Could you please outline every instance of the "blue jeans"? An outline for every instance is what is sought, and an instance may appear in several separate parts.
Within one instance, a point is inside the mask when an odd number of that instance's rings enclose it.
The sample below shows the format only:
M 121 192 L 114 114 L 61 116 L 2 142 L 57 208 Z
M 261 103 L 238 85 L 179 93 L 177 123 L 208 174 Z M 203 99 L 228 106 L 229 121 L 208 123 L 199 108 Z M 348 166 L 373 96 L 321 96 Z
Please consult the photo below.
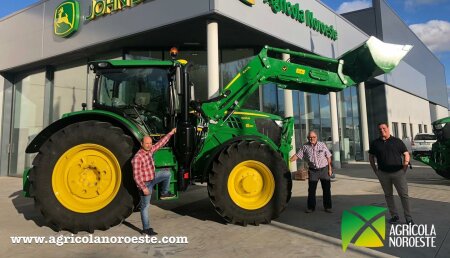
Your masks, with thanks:
M 140 209 L 141 218 L 144 230 L 150 228 L 149 218 L 149 214 L 148 209 L 150 205 L 151 196 L 153 188 L 155 185 L 162 182 L 162 189 L 161 194 L 165 194 L 169 192 L 170 181 L 171 175 L 170 170 L 163 170 L 165 171 L 156 172 L 155 174 L 155 178 L 151 181 L 145 182 L 146 185 L 150 192 L 150 194 L 146 196 L 145 196 L 141 190 L 140 193 L 140 203 L 141 211 Z

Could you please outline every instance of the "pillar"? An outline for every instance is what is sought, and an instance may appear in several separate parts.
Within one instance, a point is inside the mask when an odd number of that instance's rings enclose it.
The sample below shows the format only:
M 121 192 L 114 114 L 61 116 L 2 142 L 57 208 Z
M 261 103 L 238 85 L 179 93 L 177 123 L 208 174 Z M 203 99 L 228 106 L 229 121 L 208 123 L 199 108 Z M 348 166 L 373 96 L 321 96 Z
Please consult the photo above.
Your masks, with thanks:
M 368 161 L 369 142 L 368 129 L 367 109 L 366 104 L 365 88 L 365 84 L 366 83 L 362 82 L 358 84 L 358 99 L 361 122 L 362 140 L 364 160 Z
M 217 21 L 213 21 L 209 20 L 207 23 L 207 59 L 208 81 L 208 99 L 209 99 L 218 95 L 219 91 L 220 78 L 219 73 L 219 55 L 218 32 L 218 25 Z
M 333 155 L 332 157 L 332 161 L 333 167 L 338 169 L 341 168 L 340 154 L 339 137 L 338 117 L 337 106 L 336 93 L 331 91 L 329 95 L 330 99 L 331 118 L 332 144 L 332 150 L 331 150 Z
M 285 117 L 294 117 L 293 104 L 293 100 L 292 91 L 290 90 L 284 90 L 284 101 Z M 296 153 L 295 142 L 295 132 L 294 132 L 291 143 L 291 145 L 294 148 L 290 151 L 289 156 L 290 157 Z M 291 172 L 296 171 L 297 171 L 297 166 L 296 162 L 291 162 L 289 168 Z M 290 55 L 288 54 L 283 53 L 282 55 L 282 59 L 286 61 L 290 59 Z

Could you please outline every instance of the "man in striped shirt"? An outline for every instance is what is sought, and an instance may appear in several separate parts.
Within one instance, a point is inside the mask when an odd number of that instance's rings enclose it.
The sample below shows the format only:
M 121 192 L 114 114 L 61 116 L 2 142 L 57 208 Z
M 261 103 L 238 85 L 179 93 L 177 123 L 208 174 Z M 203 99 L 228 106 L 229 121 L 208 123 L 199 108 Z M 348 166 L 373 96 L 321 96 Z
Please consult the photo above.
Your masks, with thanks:
M 325 212 L 332 213 L 331 186 L 330 178 L 332 174 L 331 157 L 332 156 L 325 143 L 318 141 L 317 133 L 311 130 L 308 134 L 308 143 L 304 144 L 300 150 L 290 158 L 291 163 L 299 159 L 305 159 L 308 164 L 309 169 L 308 174 L 309 174 L 308 185 L 309 183 L 308 191 L 307 208 L 305 213 L 310 213 L 315 210 L 316 202 L 316 187 L 320 179 L 323 191 L 323 204 Z
M 157 235 L 150 226 L 148 213 L 148 209 L 150 204 L 152 190 L 155 185 L 162 182 L 162 189 L 160 199 L 169 199 L 175 197 L 175 195 L 169 192 L 170 181 L 171 175 L 170 170 L 161 171 L 155 174 L 155 167 L 153 158 L 153 154 L 170 140 L 171 136 L 177 132 L 175 127 L 172 131 L 159 140 L 156 144 L 152 145 L 152 138 L 149 136 L 144 136 L 141 142 L 141 149 L 136 153 L 131 162 L 133 167 L 133 176 L 138 188 L 140 191 L 141 218 L 143 226 L 143 233 L 150 235 Z

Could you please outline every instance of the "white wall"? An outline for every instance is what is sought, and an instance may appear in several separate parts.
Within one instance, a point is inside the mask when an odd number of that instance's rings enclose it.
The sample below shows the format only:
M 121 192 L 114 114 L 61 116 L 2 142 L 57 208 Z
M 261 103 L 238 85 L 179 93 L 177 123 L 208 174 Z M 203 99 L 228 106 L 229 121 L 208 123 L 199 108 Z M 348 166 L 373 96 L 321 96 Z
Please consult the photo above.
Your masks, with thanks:
M 0 75 L 0 121 L 2 121 L 3 110 L 3 106 L 4 90 L 4 82 L 5 78 Z
M 402 139 L 405 138 L 402 132 L 402 128 L 401 124 L 406 122 L 407 126 L 407 132 L 409 138 L 410 136 L 410 128 L 409 124 L 413 124 L 413 135 L 417 134 L 419 131 L 419 124 L 422 124 L 422 129 L 426 124 L 428 129 L 428 133 L 432 132 L 431 131 L 431 123 L 430 106 L 428 101 L 410 94 L 388 85 L 386 88 L 387 109 L 389 126 L 392 127 L 392 122 L 398 122 L 398 127 L 399 135 L 396 136 Z M 394 130 L 391 128 L 391 132 Z
M 450 113 L 448 109 L 439 105 L 433 104 L 435 103 L 430 103 L 429 105 L 431 117 L 431 121 L 433 122 L 439 119 L 445 118 L 450 116 Z

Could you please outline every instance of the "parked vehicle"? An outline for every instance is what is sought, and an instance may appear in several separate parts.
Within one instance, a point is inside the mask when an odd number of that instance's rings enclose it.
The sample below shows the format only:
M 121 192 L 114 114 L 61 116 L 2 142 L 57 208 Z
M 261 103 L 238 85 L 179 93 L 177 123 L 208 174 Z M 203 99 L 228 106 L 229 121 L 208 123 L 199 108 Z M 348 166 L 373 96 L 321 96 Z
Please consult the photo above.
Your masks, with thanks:
M 414 156 L 423 155 L 431 155 L 432 148 L 432 144 L 436 142 L 438 140 L 437 139 L 436 135 L 432 134 L 422 133 L 418 133 L 420 134 L 416 134 L 416 135 L 411 143 L 412 153 Z
M 423 163 L 432 167 L 440 176 L 450 179 L 450 117 L 446 117 L 433 122 L 432 124 L 433 132 L 436 137 L 435 141 L 432 145 L 430 155 L 417 155 L 413 156 L 413 158 Z

